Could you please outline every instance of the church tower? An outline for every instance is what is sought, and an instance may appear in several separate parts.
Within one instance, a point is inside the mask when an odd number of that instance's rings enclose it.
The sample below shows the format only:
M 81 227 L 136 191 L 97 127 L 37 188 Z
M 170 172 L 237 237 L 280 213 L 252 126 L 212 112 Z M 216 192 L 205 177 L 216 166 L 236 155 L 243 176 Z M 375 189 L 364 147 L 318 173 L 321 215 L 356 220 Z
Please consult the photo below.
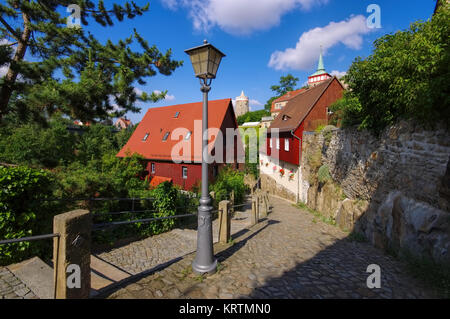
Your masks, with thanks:
M 236 97 L 235 108 L 235 113 L 236 117 L 243 115 L 249 112 L 249 98 L 245 96 L 244 92 L 242 91 L 240 96 L 238 97 Z
M 324 65 L 322 52 L 322 48 L 321 48 L 318 65 L 317 70 L 317 71 L 310 76 L 308 78 L 308 86 L 312 87 L 317 85 L 330 78 L 331 78 L 331 75 L 326 72 Z

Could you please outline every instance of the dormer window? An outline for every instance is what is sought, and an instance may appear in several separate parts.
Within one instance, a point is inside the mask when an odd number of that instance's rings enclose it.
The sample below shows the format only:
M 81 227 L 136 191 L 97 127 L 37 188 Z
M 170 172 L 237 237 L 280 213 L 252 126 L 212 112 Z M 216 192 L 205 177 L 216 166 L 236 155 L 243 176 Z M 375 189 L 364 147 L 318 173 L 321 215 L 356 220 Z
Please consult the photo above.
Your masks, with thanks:
M 174 116 L 174 118 L 178 118 L 180 113 L 181 112 L 176 112 Z
M 287 115 L 283 115 L 282 120 L 285 121 L 289 120 L 291 118 Z
M 185 140 L 189 140 L 191 136 L 191 132 L 189 131 L 186 135 Z
M 162 140 L 165 141 L 166 141 L 170 133 L 171 132 L 166 132 Z
M 142 141 L 146 141 L 148 138 L 149 137 L 149 133 L 146 133 L 142 140 Z

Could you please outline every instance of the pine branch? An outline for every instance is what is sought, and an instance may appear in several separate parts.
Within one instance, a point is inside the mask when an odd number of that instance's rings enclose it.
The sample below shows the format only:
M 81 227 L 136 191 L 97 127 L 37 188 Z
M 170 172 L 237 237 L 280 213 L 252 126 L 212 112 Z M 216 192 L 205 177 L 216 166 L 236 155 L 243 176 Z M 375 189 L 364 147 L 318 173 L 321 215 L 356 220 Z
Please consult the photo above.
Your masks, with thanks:
M 14 39 L 18 41 L 20 41 L 21 37 L 15 31 L 3 18 L 4 17 L 0 16 L 0 23 L 2 23 L 9 32 Z

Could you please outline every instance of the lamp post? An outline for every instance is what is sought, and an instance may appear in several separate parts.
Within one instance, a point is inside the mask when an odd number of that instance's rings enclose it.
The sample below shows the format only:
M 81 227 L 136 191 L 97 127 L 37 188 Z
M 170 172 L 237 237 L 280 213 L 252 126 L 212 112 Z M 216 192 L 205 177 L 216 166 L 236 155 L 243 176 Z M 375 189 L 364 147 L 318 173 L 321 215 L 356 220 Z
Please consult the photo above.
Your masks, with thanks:
M 208 167 L 207 157 L 209 156 L 208 151 L 208 94 L 212 80 L 215 78 L 221 60 L 225 55 L 205 40 L 204 44 L 200 46 L 189 49 L 184 51 L 189 55 L 195 72 L 195 76 L 200 79 L 201 91 L 203 94 L 202 132 L 202 191 L 198 213 L 197 246 L 196 256 L 192 265 L 194 272 L 200 274 L 216 272 L 217 261 L 214 257 L 213 250 L 212 220 L 211 218 L 212 212 L 211 199 L 209 194 Z

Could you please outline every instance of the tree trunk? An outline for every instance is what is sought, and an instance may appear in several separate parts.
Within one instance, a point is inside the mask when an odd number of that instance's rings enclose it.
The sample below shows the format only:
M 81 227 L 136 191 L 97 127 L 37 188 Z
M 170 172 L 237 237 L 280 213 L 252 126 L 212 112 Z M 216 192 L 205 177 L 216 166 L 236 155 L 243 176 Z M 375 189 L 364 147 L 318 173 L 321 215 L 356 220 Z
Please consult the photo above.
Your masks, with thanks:
M 0 92 L 0 122 L 2 121 L 2 117 L 7 113 L 7 108 L 11 97 L 13 92 L 13 86 L 17 79 L 18 73 L 13 66 L 24 59 L 31 33 L 30 24 L 30 20 L 27 14 L 23 13 L 22 15 L 24 23 L 24 29 L 20 39 L 18 39 L 18 44 L 17 49 L 12 60 L 7 73 L 5 77 L 3 85 Z

